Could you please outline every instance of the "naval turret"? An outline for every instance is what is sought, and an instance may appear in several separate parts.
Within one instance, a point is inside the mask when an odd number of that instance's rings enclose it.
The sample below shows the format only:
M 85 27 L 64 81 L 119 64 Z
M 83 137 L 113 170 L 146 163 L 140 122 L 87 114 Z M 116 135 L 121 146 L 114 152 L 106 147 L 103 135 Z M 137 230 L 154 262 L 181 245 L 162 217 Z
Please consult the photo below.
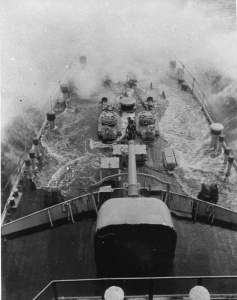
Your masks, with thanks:
M 112 198 L 103 203 L 98 213 L 95 237 L 94 239 L 96 264 L 99 277 L 162 276 L 167 275 L 171 272 L 174 257 L 177 238 L 169 209 L 163 201 L 157 198 L 148 198 L 140 196 L 139 185 L 137 180 L 136 165 L 134 146 L 134 141 L 128 141 L 129 154 L 128 171 L 127 197 L 121 198 Z

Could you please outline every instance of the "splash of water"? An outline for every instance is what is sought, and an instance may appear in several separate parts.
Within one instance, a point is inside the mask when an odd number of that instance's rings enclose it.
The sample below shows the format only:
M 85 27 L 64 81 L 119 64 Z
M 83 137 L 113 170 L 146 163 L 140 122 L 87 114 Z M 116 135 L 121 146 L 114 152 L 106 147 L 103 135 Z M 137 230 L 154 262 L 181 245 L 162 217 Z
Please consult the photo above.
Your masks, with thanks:
M 209 126 L 197 102 L 188 95 L 181 92 L 174 94 L 171 88 L 168 94 L 169 105 L 160 123 L 160 128 L 162 136 L 169 142 L 170 146 L 176 148 L 180 153 L 180 162 L 179 167 L 175 170 L 174 174 L 180 184 L 188 195 L 195 197 L 197 197 L 203 182 L 210 184 L 214 182 L 218 184 L 219 190 L 219 204 L 227 208 L 237 211 L 237 206 L 235 201 L 237 190 L 237 174 L 233 171 L 230 176 L 228 182 L 223 182 L 223 176 L 221 172 L 223 164 L 223 155 L 217 156 L 215 159 L 210 157 L 209 147 L 210 141 Z

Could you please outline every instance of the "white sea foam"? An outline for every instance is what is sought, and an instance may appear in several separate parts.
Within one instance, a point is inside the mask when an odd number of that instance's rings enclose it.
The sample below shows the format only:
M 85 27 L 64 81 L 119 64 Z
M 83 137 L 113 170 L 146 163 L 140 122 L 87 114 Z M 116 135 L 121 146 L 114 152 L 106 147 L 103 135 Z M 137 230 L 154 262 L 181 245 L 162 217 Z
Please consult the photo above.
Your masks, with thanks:
M 166 95 L 169 102 L 169 105 L 162 120 L 161 118 L 160 127 L 161 135 L 167 140 L 170 146 L 178 150 L 181 155 L 180 163 L 179 167 L 175 170 L 174 174 L 180 184 L 188 195 L 195 197 L 197 196 L 201 188 L 201 183 L 217 183 L 219 188 L 219 204 L 227 208 L 237 211 L 236 195 L 237 193 L 237 174 L 233 169 L 230 176 L 227 181 L 223 181 L 224 176 L 221 172 L 223 164 L 223 154 L 211 159 L 209 148 L 210 142 L 209 126 L 195 99 L 194 99 L 188 94 L 181 92 L 174 92 L 171 88 Z

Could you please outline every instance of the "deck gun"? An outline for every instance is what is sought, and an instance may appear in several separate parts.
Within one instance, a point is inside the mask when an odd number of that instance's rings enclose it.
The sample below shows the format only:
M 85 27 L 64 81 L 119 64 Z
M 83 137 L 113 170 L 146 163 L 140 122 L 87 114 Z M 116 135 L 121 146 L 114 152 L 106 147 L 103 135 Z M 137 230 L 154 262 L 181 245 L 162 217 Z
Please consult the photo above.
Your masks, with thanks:
M 171 215 L 169 209 L 163 201 L 157 198 L 145 197 L 139 195 L 139 185 L 137 180 L 136 163 L 134 149 L 134 142 L 132 139 L 128 144 L 129 153 L 128 170 L 127 197 L 112 198 L 103 203 L 98 211 L 95 238 L 94 236 L 95 255 L 98 277 L 158 276 L 168 275 L 171 273 L 175 251 L 177 236 L 173 224 Z

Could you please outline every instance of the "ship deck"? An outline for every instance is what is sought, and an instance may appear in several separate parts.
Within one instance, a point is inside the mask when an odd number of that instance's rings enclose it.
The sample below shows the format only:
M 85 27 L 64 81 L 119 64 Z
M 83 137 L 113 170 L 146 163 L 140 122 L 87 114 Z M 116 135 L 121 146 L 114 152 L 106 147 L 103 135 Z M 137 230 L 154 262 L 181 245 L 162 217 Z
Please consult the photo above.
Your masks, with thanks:
M 96 278 L 96 267 L 94 257 L 94 245 L 93 241 L 95 229 L 96 218 L 87 216 L 74 224 L 70 223 L 66 225 L 25 236 L 21 236 L 6 242 L 2 245 L 2 299 L 31 299 L 52 280 L 61 279 Z M 194 225 L 191 221 L 180 219 L 174 216 L 173 220 L 178 236 L 173 276 L 208 276 L 235 275 L 237 266 L 237 235 L 236 231 L 226 229 L 197 222 Z
M 2 299 L 31 299 L 52 280 L 57 279 L 96 278 L 96 267 L 94 257 L 94 236 L 96 221 L 96 216 L 92 215 L 82 215 L 81 219 L 74 224 L 70 222 L 61 226 L 27 235 L 23 235 L 2 242 Z M 178 236 L 173 276 L 183 276 L 232 275 L 237 274 L 237 232 L 229 229 L 216 226 L 212 226 L 198 222 L 194 223 L 190 220 L 173 216 L 173 221 Z M 171 191 L 181 194 L 185 194 L 176 177 L 164 171 L 161 152 L 168 144 L 164 137 L 159 137 L 154 143 L 146 145 L 149 159 L 146 166 L 141 167 L 141 171 L 151 174 L 171 183 Z M 11 214 L 10 219 L 15 219 L 44 208 L 43 190 L 31 191 L 27 185 L 23 185 L 23 196 L 16 211 Z M 97 139 L 96 135 L 98 115 L 98 106 L 91 104 L 89 108 L 88 103 L 84 108 L 84 118 L 78 121 L 77 128 L 85 128 L 83 136 Z M 168 100 L 159 103 L 158 117 L 162 118 L 168 105 Z M 44 162 L 47 168 L 55 171 L 57 167 L 55 162 L 46 157 Z M 71 140 L 72 143 L 78 143 L 81 148 L 80 155 L 86 154 L 81 150 L 88 151 L 84 141 Z M 100 153 L 98 149 L 90 150 L 90 155 L 94 157 Z M 45 172 L 44 182 L 51 180 L 52 174 Z M 73 190 L 77 195 L 83 191 L 79 190 Z M 73 151 L 70 159 L 75 159 Z M 97 172 L 94 178 L 98 179 Z M 194 101 L 190 95 L 190 101 Z M 70 194 L 70 199 L 74 196 Z M 93 116 L 92 111 L 96 113 Z

